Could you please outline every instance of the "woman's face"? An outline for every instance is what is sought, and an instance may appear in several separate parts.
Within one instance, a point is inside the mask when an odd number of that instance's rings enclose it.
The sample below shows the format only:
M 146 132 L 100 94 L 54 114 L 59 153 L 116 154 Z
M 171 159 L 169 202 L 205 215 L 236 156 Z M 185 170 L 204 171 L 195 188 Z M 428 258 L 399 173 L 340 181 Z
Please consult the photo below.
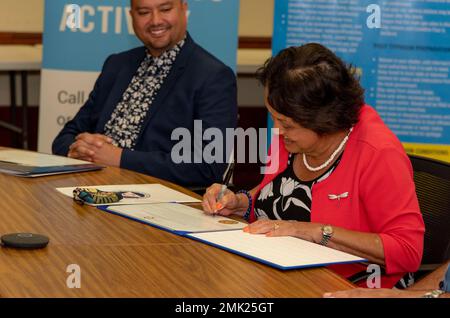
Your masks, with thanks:
M 291 153 L 304 153 L 308 154 L 314 151 L 320 139 L 320 136 L 312 130 L 302 127 L 291 118 L 281 114 L 272 108 L 267 99 L 268 95 L 267 88 L 265 91 L 265 99 L 266 107 L 271 115 L 274 124 L 274 128 L 277 128 L 279 130 L 279 134 L 283 137 L 286 149 L 288 151 Z

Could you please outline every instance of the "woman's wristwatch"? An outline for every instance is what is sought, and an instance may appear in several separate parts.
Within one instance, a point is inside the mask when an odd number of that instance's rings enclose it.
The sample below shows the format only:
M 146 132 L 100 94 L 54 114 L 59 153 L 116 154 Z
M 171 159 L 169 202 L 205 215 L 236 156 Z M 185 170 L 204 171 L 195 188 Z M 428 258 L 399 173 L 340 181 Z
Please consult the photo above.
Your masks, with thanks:
M 326 246 L 331 238 L 334 232 L 333 227 L 330 225 L 326 225 L 321 228 L 322 230 L 322 240 L 320 241 L 320 245 Z

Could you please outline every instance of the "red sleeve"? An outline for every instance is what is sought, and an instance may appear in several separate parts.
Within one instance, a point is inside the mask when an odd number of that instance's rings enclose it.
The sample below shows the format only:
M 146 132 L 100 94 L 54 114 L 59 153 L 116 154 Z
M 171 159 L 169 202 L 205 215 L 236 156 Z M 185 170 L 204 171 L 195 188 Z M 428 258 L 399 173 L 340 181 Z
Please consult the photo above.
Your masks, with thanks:
M 372 157 L 369 165 L 362 175 L 360 184 L 361 196 L 371 231 L 380 235 L 384 249 L 386 269 L 387 274 L 406 272 L 414 272 L 418 270 L 421 260 L 423 251 L 424 225 L 415 190 L 411 165 L 407 156 L 398 149 L 391 147 L 370 154 Z

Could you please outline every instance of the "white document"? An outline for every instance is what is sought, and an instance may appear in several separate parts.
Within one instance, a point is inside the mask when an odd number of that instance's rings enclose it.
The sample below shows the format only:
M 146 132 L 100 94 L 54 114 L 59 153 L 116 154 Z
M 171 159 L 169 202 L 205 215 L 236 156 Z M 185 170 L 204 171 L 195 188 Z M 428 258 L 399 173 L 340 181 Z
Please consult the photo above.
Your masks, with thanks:
M 213 216 L 205 214 L 203 211 L 184 205 L 175 203 L 161 203 L 157 204 L 133 205 L 110 206 L 106 211 L 115 213 L 156 226 L 172 231 L 180 233 L 187 233 L 213 231 L 226 231 L 240 229 L 244 228 L 247 224 L 221 216 Z
M 118 202 L 107 204 L 108 205 L 122 205 L 135 204 L 158 203 L 177 203 L 200 202 L 200 200 L 180 192 L 159 184 L 135 184 L 133 185 L 109 185 L 87 186 L 78 186 L 78 188 L 87 188 L 96 189 L 109 192 L 120 192 L 124 198 Z M 73 198 L 73 191 L 77 187 L 66 187 L 64 188 L 57 188 L 58 191 L 65 195 Z M 90 204 L 94 206 L 104 205 L 106 204 Z
M 349 263 L 366 261 L 365 259 L 346 253 L 317 244 L 293 237 L 267 237 L 263 235 L 250 234 L 240 230 L 238 231 L 215 232 L 188 234 L 187 236 L 246 257 L 269 265 L 283 270 L 307 267 L 322 266 L 334 264 Z
M 39 167 L 53 167 L 69 165 L 75 165 L 92 164 L 90 162 L 59 156 L 54 155 L 14 149 L 12 150 L 6 149 L 8 150 L 0 150 L 0 161 L 10 162 L 26 166 Z

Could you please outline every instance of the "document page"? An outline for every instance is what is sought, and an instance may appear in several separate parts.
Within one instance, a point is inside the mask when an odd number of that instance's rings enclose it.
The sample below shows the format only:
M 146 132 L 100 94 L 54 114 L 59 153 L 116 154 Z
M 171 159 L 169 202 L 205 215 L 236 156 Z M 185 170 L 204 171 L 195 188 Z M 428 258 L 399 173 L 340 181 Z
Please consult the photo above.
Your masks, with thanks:
M 262 262 L 280 269 L 289 269 L 319 266 L 342 263 L 348 263 L 365 261 L 365 259 L 320 245 L 296 238 L 292 237 L 267 237 L 263 235 L 250 234 L 242 231 L 229 231 L 225 232 L 214 232 L 189 234 L 188 236 L 209 244 L 240 254 L 248 258 Z
M 0 161 L 4 161 L 18 164 L 26 166 L 39 167 L 50 167 L 70 165 L 75 165 L 92 164 L 90 162 L 59 156 L 41 153 L 27 151 L 21 150 L 10 150 L 0 150 Z
M 223 231 L 241 229 L 246 226 L 246 224 L 226 217 L 206 215 L 203 211 L 177 203 L 156 203 L 158 204 L 131 205 L 111 206 L 106 210 L 128 217 L 165 228 L 172 231 L 186 232 Z
M 79 186 L 77 188 L 93 189 L 99 190 L 105 192 L 112 192 L 119 193 L 122 198 L 120 201 L 114 203 L 102 204 L 89 204 L 94 206 L 105 205 L 120 205 L 135 204 L 158 203 L 177 203 L 200 202 L 200 200 L 160 184 L 136 184 L 132 185 L 109 185 L 87 186 Z M 73 198 L 73 191 L 76 187 L 65 187 L 55 189 L 65 195 Z

